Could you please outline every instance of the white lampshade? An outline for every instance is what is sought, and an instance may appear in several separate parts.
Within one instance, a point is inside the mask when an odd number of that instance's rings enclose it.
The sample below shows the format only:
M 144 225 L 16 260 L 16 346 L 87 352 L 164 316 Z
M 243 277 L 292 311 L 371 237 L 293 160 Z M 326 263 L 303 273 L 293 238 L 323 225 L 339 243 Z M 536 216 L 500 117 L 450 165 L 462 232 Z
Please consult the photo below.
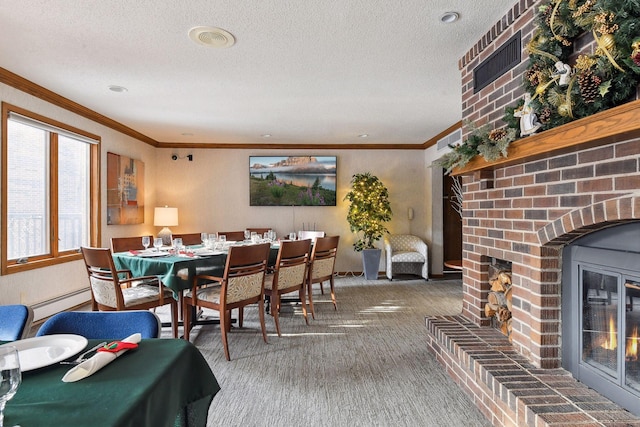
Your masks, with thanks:
M 178 225 L 178 208 L 172 207 L 164 206 L 166 207 L 156 207 L 154 213 L 154 225 L 156 226 L 165 227 L 158 233 L 158 237 L 162 238 L 163 244 L 166 245 L 171 245 L 172 235 L 171 231 L 168 227 Z
M 167 206 L 163 207 L 156 207 L 154 213 L 154 226 L 167 227 L 174 226 L 178 226 L 178 209 L 175 207 L 170 207 Z

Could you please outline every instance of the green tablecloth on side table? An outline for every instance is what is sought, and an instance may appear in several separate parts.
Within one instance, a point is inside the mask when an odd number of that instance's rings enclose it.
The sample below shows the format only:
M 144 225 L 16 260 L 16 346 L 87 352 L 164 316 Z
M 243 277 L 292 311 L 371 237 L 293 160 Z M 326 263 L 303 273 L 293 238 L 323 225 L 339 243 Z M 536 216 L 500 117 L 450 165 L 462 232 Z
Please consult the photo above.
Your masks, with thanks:
M 176 339 L 151 339 L 141 341 L 137 349 L 129 351 L 90 377 L 74 383 L 65 383 L 60 380 L 72 366 L 59 364 L 23 373 L 23 381 L 14 398 L 8 402 L 5 411 L 5 425 L 28 427 L 57 426 L 90 427 L 104 426 L 123 427 L 168 427 L 183 423 L 188 418 L 190 427 L 206 426 L 207 413 L 211 401 L 220 388 L 214 375 L 199 350 L 187 341 Z M 89 340 L 88 349 L 98 344 L 99 340 Z

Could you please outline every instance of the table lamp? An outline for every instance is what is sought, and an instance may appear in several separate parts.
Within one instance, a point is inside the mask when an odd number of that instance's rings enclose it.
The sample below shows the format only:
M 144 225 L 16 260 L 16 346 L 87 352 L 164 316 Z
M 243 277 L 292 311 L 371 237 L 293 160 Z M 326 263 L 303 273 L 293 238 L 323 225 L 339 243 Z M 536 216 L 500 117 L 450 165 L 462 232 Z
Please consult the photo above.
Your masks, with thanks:
M 164 227 L 156 236 L 162 238 L 163 245 L 171 246 L 172 232 L 168 227 L 178 225 L 178 209 L 174 207 L 163 206 L 165 207 L 155 207 L 154 216 L 154 226 Z

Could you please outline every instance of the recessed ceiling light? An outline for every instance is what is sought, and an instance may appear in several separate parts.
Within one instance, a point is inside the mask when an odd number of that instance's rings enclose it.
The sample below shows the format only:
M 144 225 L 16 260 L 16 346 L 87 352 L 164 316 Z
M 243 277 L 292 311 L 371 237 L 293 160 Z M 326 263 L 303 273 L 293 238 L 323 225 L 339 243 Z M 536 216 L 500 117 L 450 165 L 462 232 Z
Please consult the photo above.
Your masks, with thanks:
M 459 13 L 455 12 L 445 12 L 440 18 L 441 22 L 446 23 L 451 23 L 456 22 L 459 18 L 460 17 Z
M 361 134 L 357 136 L 360 138 L 366 138 L 370 135 L 366 134 Z
M 273 135 L 269 134 L 262 134 L 261 136 L 264 138 L 269 138 Z
M 195 134 L 188 132 L 184 132 L 180 134 L 183 136 L 192 136 Z
M 198 44 L 210 47 L 219 48 L 227 48 L 233 46 L 235 42 L 234 36 L 230 33 L 222 29 L 214 27 L 198 26 L 200 27 L 195 27 L 189 30 L 189 38 Z
M 127 92 L 129 90 L 125 87 L 116 85 L 111 85 L 108 87 L 111 91 L 119 93 Z

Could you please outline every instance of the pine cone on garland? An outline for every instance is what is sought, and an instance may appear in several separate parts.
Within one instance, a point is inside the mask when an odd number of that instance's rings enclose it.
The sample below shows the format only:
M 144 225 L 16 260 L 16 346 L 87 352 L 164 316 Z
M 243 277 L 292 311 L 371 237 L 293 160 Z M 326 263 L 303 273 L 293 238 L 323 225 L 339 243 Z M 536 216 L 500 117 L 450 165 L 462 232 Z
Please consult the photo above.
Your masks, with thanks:
M 598 89 L 603 80 L 600 77 L 596 75 L 590 70 L 586 70 L 578 76 L 578 80 L 580 91 L 585 103 L 593 103 L 598 95 Z
M 535 63 L 530 68 L 525 71 L 525 78 L 529 81 L 532 86 L 537 86 L 540 84 L 542 75 L 542 65 Z
M 552 110 L 549 107 L 545 107 L 538 115 L 539 120 L 542 124 L 546 124 L 550 119 L 552 114 Z

